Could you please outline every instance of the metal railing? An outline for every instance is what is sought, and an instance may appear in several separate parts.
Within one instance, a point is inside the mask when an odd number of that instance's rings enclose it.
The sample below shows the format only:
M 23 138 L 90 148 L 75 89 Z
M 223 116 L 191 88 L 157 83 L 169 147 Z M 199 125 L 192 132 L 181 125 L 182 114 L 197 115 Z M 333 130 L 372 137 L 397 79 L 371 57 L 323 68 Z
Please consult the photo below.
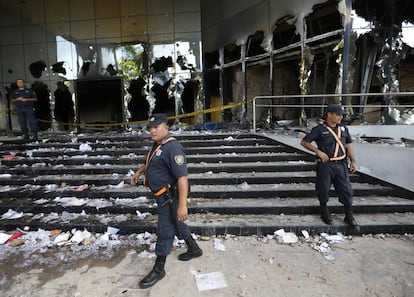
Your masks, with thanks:
M 287 108 L 301 108 L 302 112 L 306 108 L 326 108 L 328 104 L 306 104 L 304 103 L 307 98 L 319 98 L 323 99 L 330 98 L 340 98 L 344 108 L 360 108 L 360 110 L 367 107 L 384 108 L 388 107 L 401 108 L 414 108 L 414 105 L 396 104 L 388 104 L 384 105 L 376 104 L 348 104 L 343 102 L 343 98 L 344 99 L 351 97 L 361 97 L 365 98 L 370 97 L 401 97 L 414 96 L 414 92 L 396 92 L 392 93 L 361 93 L 339 94 L 330 94 L 292 95 L 259 96 L 255 96 L 252 101 L 253 109 L 253 132 L 256 132 L 256 108 L 259 107 L 278 108 L 276 107 Z M 301 99 L 303 103 L 297 104 L 257 104 L 256 101 L 260 101 L 268 99 Z

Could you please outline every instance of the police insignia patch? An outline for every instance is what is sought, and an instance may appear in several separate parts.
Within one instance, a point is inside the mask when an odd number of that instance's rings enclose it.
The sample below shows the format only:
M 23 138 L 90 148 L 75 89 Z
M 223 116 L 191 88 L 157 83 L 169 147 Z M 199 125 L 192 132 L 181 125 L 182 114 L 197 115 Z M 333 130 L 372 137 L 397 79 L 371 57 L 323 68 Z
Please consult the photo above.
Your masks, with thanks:
M 179 165 L 183 165 L 184 163 L 184 156 L 182 155 L 175 155 L 174 158 L 175 162 Z

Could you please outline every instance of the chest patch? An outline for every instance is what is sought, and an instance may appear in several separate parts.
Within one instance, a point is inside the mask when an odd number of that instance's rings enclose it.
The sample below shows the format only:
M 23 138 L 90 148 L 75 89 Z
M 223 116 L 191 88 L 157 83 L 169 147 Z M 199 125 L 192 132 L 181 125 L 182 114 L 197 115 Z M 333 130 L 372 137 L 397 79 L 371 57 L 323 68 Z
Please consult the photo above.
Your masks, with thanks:
M 160 156 L 162 154 L 162 150 L 160 149 L 156 151 L 156 156 Z
M 183 165 L 184 163 L 184 156 L 182 155 L 176 155 L 175 154 L 174 159 L 177 165 Z

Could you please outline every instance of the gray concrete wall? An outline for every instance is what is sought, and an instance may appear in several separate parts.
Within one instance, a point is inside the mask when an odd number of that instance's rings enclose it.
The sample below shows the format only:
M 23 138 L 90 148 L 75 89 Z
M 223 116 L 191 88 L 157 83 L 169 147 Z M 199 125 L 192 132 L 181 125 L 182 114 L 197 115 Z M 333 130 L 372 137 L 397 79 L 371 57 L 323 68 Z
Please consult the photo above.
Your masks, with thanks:
M 360 172 L 364 173 L 387 182 L 394 184 L 414 192 L 414 147 L 404 147 L 399 145 L 385 144 L 376 144 L 363 142 L 356 140 L 353 144 Z M 398 141 L 402 137 L 414 139 L 414 125 L 407 125 L 405 126 L 349 126 L 353 138 L 357 138 L 363 135 L 368 136 L 374 136 L 391 137 Z M 300 139 L 299 135 L 295 136 L 291 136 L 279 134 L 266 134 L 264 135 L 280 142 L 307 152 L 307 150 L 300 146 Z

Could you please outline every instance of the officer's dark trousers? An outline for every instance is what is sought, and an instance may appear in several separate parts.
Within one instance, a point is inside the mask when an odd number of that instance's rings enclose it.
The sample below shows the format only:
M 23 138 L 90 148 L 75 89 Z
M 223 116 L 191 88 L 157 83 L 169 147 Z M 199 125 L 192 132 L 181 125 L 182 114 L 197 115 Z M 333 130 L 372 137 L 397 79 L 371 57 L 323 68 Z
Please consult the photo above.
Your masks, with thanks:
M 349 178 L 349 173 L 346 161 L 341 161 L 333 162 L 329 162 L 321 163 L 317 163 L 316 168 L 317 177 L 316 182 L 316 193 L 320 203 L 325 205 L 329 199 L 329 191 L 332 183 L 338 196 L 338 200 L 345 206 L 351 206 L 353 194 Z
M 30 131 L 33 132 L 38 132 L 38 126 L 37 121 L 33 107 L 34 106 L 21 106 L 17 108 L 16 109 L 19 124 L 22 131 L 25 135 L 28 131 L 27 122 L 29 125 Z
M 192 237 L 189 227 L 183 222 L 178 222 L 179 233 L 177 230 L 177 226 L 176 219 L 177 213 L 178 199 L 173 197 L 173 202 L 171 205 L 167 203 L 166 205 L 162 206 L 161 205 L 163 202 L 169 199 L 167 193 L 156 198 L 158 206 L 158 214 L 159 214 L 157 230 L 157 241 L 155 251 L 156 256 L 165 256 L 169 254 L 172 248 L 174 237 L 175 234 L 180 239 L 188 240 Z

